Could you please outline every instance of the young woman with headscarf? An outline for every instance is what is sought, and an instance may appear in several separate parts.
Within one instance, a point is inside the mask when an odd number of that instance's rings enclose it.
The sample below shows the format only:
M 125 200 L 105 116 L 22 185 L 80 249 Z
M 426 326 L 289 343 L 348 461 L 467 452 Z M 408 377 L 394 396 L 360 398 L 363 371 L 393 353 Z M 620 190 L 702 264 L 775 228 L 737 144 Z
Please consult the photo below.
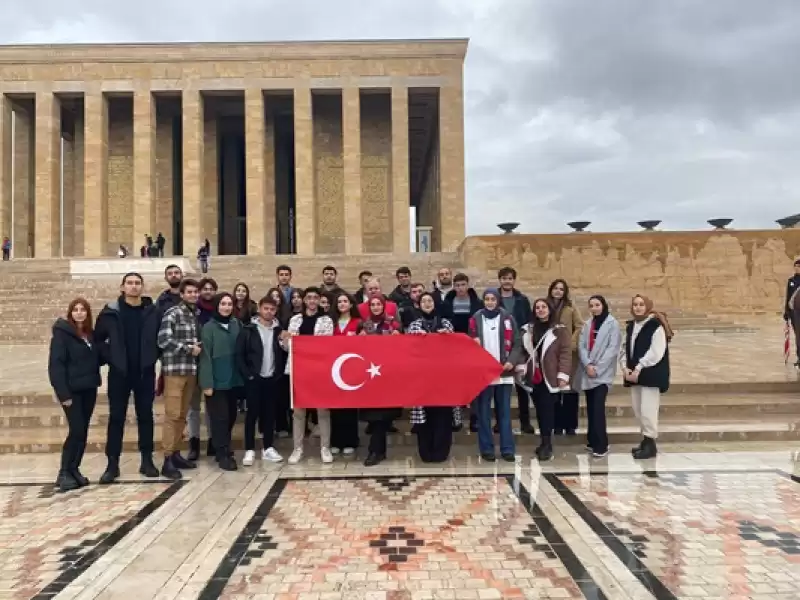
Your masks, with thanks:
M 488 288 L 483 295 L 484 307 L 475 313 L 470 320 L 469 335 L 474 339 L 503 366 L 503 373 L 483 391 L 475 402 L 478 416 L 478 438 L 479 450 L 482 460 L 491 462 L 496 460 L 494 441 L 491 425 L 491 405 L 494 400 L 497 415 L 500 438 L 500 451 L 502 459 L 508 462 L 515 462 L 515 446 L 510 417 L 510 396 L 513 385 L 516 366 L 521 362 L 521 350 L 520 331 L 511 314 L 501 307 L 500 292 L 495 288 Z
M 552 435 L 554 427 L 556 406 L 561 393 L 569 387 L 572 368 L 572 358 L 571 339 L 565 326 L 557 321 L 555 310 L 547 299 L 540 298 L 534 302 L 532 320 L 522 337 L 522 343 L 527 359 L 524 371 L 522 384 L 531 391 L 540 431 L 541 441 L 535 452 L 538 460 L 542 462 L 553 458 Z
M 568 283 L 563 279 L 556 279 L 550 284 L 546 298 L 553 310 L 555 320 L 565 327 L 571 343 L 573 369 L 577 370 L 579 363 L 577 350 L 578 340 L 583 324 L 580 313 L 571 301 Z M 559 393 L 555 408 L 555 416 L 554 431 L 556 435 L 575 435 L 579 420 L 579 399 L 578 388 L 574 387 Z M 574 380 L 575 373 L 570 373 Z
M 608 451 L 608 440 L 606 418 L 606 399 L 616 374 L 617 364 L 621 343 L 621 336 L 619 324 L 614 317 L 610 315 L 607 301 L 603 296 L 595 295 L 589 298 L 588 306 L 591 316 L 585 323 L 581 331 L 578 345 L 579 363 L 574 384 L 575 388 L 584 391 L 586 395 L 588 420 L 587 449 L 596 458 L 605 457 Z
M 206 400 L 207 412 L 210 418 L 212 442 L 216 452 L 216 459 L 221 469 L 229 471 L 237 470 L 237 466 L 231 446 L 231 433 L 237 416 L 237 404 L 234 389 L 244 384 L 236 362 L 236 342 L 241 330 L 241 325 L 234 315 L 235 298 L 230 293 L 222 293 L 215 296 L 213 302 L 213 312 L 209 321 L 203 326 L 201 335 L 202 347 L 198 367 L 198 383 Z
M 626 325 L 626 333 L 623 347 L 620 353 L 620 365 L 622 369 L 625 387 L 631 387 L 633 409 L 640 426 L 643 437 L 642 443 L 631 451 L 635 459 L 649 459 L 657 456 L 658 418 L 660 403 L 660 395 L 668 390 L 670 381 L 670 366 L 668 345 L 673 336 L 673 332 L 664 313 L 654 312 L 653 301 L 642 295 L 637 295 L 632 298 L 631 311 L 633 317 Z
M 402 408 L 379 408 L 377 409 L 359 409 L 359 418 L 369 424 L 368 428 L 370 439 L 367 458 L 364 462 L 364 466 L 374 466 L 385 460 L 387 453 L 387 437 L 394 419 L 399 418 L 402 414 Z M 368 318 L 362 321 L 358 326 L 358 335 L 399 335 L 401 327 L 399 320 L 386 314 L 386 298 L 381 294 L 373 294 L 368 301 Z
M 429 406 L 427 407 L 416 407 L 412 410 L 411 417 L 412 424 L 416 429 L 419 455 L 422 461 L 428 463 L 437 463 L 446 461 L 449 456 L 452 444 L 453 426 L 461 423 L 461 407 Z M 446 318 L 437 315 L 437 306 L 434 296 L 428 292 L 423 292 L 419 298 L 418 318 L 410 323 L 407 333 L 411 335 L 442 334 L 448 334 L 454 331 L 452 323 Z

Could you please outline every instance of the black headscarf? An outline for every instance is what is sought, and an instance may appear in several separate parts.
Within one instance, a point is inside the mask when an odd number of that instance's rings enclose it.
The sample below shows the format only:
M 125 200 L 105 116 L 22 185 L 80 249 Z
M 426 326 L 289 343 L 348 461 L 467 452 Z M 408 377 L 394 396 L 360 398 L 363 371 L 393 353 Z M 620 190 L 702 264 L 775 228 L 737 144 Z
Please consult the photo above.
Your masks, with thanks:
M 231 299 L 232 304 L 235 308 L 235 299 L 230 293 L 225 292 L 215 295 L 213 301 L 213 311 L 212 318 L 218 322 L 222 324 L 228 324 L 233 314 L 226 316 L 221 315 L 219 311 L 219 307 L 221 302 L 223 298 L 227 297 Z
M 551 300 L 544 298 L 538 298 L 533 303 L 533 312 L 531 320 L 531 325 L 532 339 L 534 347 L 537 346 L 540 341 L 556 322 L 556 314 Z M 540 302 L 545 303 L 549 309 L 549 316 L 547 321 L 541 321 L 536 315 L 535 306 Z
M 606 319 L 609 315 L 609 307 L 607 302 L 605 298 L 601 295 L 594 295 L 589 298 L 589 302 L 593 299 L 597 300 L 601 303 L 602 307 L 602 312 L 598 315 L 592 318 L 593 322 L 593 326 L 592 328 L 594 332 L 598 331 Z
M 437 330 L 437 320 L 438 318 L 434 296 L 429 292 L 423 292 L 418 299 L 419 305 L 418 313 L 427 331 L 431 332 Z M 425 312 L 422 308 L 422 298 L 428 296 L 434 304 L 430 312 Z

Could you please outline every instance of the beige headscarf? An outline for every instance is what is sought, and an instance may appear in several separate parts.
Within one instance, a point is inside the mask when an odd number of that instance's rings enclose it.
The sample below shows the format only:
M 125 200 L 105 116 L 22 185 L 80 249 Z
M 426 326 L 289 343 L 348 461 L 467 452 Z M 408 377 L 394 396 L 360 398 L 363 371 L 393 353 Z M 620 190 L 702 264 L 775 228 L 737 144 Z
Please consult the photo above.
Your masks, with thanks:
M 668 343 L 674 336 L 674 332 L 669 323 L 666 313 L 657 311 L 654 310 L 654 304 L 652 300 L 641 294 L 636 294 L 631 301 L 631 313 L 635 320 L 642 320 L 651 315 L 658 320 L 664 329 Z M 632 303 L 636 298 L 640 298 L 644 302 L 646 309 L 644 316 L 638 316 L 633 313 Z

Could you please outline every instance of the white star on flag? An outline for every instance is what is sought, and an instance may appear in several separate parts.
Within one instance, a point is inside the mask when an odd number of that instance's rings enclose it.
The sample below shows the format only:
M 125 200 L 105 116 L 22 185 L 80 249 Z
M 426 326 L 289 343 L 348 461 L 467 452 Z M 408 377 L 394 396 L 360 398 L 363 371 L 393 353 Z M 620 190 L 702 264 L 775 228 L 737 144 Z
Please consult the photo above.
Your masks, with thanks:
M 367 370 L 367 371 L 370 375 L 371 379 L 375 379 L 374 378 L 381 375 L 380 370 L 381 366 L 379 365 L 375 365 L 375 364 L 371 362 L 370 366 Z

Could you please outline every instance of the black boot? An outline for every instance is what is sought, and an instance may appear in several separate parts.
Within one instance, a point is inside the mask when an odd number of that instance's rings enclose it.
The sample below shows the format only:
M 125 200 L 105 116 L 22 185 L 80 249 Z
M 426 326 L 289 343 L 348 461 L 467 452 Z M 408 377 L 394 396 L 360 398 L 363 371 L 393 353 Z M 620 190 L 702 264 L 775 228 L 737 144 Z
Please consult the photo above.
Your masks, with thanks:
M 186 459 L 181 456 L 179 452 L 175 451 L 170 457 L 171 461 L 177 469 L 195 469 L 197 466 L 195 462 Z
M 219 466 L 222 470 L 229 471 L 235 471 L 239 468 L 235 460 L 231 455 L 227 448 L 220 448 L 217 457 L 217 461 Z
M 380 454 L 370 452 L 367 458 L 364 462 L 364 466 L 376 466 L 386 458 L 385 454 Z
M 475 415 L 471 415 L 470 418 L 470 423 L 469 427 L 471 433 L 477 433 L 478 429 L 477 420 L 477 416 Z
M 529 434 L 533 435 L 536 433 L 535 429 L 530 422 L 521 422 L 521 426 L 520 428 L 522 433 L 525 434 Z
M 190 450 L 187 456 L 188 460 L 193 462 L 199 460 L 200 450 L 200 439 L 192 437 L 189 441 Z
M 166 456 L 161 471 L 161 475 L 166 478 L 174 480 L 178 480 L 182 478 L 182 474 L 175 465 L 173 461 L 173 456 Z
M 141 462 L 139 472 L 142 475 L 146 477 L 153 478 L 159 477 L 159 470 L 154 464 L 151 454 L 142 454 L 141 458 Z
M 553 459 L 552 440 L 550 436 L 542 436 L 542 440 L 540 446 L 536 450 L 536 456 L 539 461 L 542 462 L 548 461 Z
M 641 460 L 645 460 L 655 458 L 657 455 L 657 448 L 655 440 L 652 438 L 645 437 L 643 441 L 641 449 L 633 454 L 634 459 Z
M 646 438 L 643 438 L 639 445 L 635 447 L 631 448 L 631 455 L 635 455 L 641 451 L 644 446 Z
M 100 478 L 99 483 L 103 485 L 113 484 L 120 475 L 119 466 L 119 457 L 109 457 L 107 468 Z
M 76 467 L 72 469 L 71 468 L 70 473 L 80 486 L 81 487 L 87 487 L 90 483 L 89 479 L 84 476 L 80 471 L 78 467 Z
M 208 457 L 213 457 L 217 456 L 217 453 L 215 448 L 211 439 L 208 440 L 207 449 L 207 453 L 206 453 Z
M 55 483 L 61 492 L 66 492 L 81 488 L 80 484 L 69 471 L 61 470 Z

